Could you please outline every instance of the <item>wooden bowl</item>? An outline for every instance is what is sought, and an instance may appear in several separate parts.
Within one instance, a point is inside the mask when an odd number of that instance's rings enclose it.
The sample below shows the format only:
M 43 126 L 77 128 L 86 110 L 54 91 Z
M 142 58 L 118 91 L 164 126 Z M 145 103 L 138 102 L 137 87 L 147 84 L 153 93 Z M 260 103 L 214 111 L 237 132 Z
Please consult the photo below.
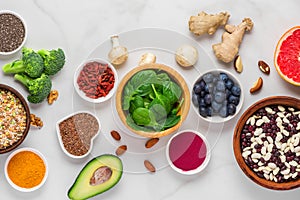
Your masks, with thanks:
M 255 103 L 248 108 L 243 114 L 237 123 L 234 131 L 233 144 L 234 154 L 237 162 L 240 167 L 245 174 L 247 176 L 253 181 L 258 184 L 266 188 L 276 190 L 288 190 L 296 188 L 300 186 L 300 178 L 292 181 L 282 183 L 278 183 L 261 178 L 246 164 L 242 156 L 241 143 L 241 133 L 245 124 L 249 117 L 250 117 L 258 110 L 267 106 L 276 105 L 280 105 L 289 106 L 294 108 L 300 110 L 300 100 L 295 98 L 284 96 L 272 96 L 263 99 Z
M 190 105 L 190 95 L 188 87 L 184 79 L 177 71 L 170 67 L 163 64 L 153 63 L 148 63 L 150 64 L 145 64 L 137 67 L 132 70 L 125 75 L 119 84 L 119 86 L 116 93 L 116 109 L 121 121 L 125 126 L 128 129 L 132 132 L 141 136 L 152 138 L 156 138 L 168 135 L 172 133 L 178 129 L 186 118 L 189 111 Z M 174 126 L 170 128 L 163 131 L 157 132 L 151 132 L 139 131 L 135 130 L 129 126 L 126 122 L 126 118 L 127 114 L 122 108 L 123 90 L 125 86 L 130 79 L 133 75 L 140 71 L 144 70 L 146 69 L 151 69 L 165 71 L 170 77 L 170 78 L 174 81 L 181 87 L 182 91 L 182 98 L 184 98 L 184 101 L 181 108 L 178 113 L 179 114 L 181 115 L 181 120 Z
M 26 114 L 26 127 L 21 138 L 16 142 L 9 146 L 5 148 L 0 148 L 0 154 L 3 154 L 11 151 L 16 148 L 23 142 L 27 135 L 30 128 L 30 111 L 27 103 L 23 97 L 18 91 L 11 87 L 7 85 L 1 84 L 0 85 L 0 91 L 6 90 L 11 92 L 12 93 L 18 98 L 20 99 L 21 103 L 25 110 Z

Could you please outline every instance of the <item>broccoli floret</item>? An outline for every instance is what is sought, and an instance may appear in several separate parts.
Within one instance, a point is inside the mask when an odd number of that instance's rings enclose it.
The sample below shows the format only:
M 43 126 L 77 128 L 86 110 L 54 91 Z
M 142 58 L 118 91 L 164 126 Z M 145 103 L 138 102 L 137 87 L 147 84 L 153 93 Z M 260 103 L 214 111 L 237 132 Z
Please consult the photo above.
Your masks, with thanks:
M 27 98 L 29 102 L 34 103 L 41 103 L 49 94 L 51 90 L 52 84 L 51 80 L 48 75 L 44 74 L 42 74 L 39 78 L 33 79 L 28 76 L 24 74 L 15 74 L 14 78 L 19 81 L 24 85 L 26 86 L 29 92 L 29 94 Z
M 35 78 L 40 77 L 44 70 L 44 65 L 43 58 L 37 53 L 31 49 L 29 48 L 24 47 L 22 50 L 22 58 L 23 59 L 14 61 L 3 66 L 3 68 L 2 68 L 4 73 L 11 73 L 15 74 L 20 73 L 25 73 L 32 78 Z
M 44 62 L 45 69 L 44 73 L 45 73 L 48 75 L 53 75 L 60 71 L 63 67 L 65 63 L 65 55 L 63 50 L 59 48 L 56 50 L 48 50 L 42 49 L 38 51 L 38 54 L 43 58 Z

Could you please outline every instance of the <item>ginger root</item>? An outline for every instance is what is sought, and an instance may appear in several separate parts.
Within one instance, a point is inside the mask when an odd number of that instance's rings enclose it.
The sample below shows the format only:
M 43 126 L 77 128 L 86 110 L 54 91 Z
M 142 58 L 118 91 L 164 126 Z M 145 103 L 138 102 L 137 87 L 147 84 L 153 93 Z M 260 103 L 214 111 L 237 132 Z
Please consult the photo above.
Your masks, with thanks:
M 224 26 L 227 22 L 229 17 L 230 17 L 229 13 L 225 12 L 222 12 L 218 14 L 212 15 L 214 14 L 208 14 L 202 11 L 196 16 L 191 16 L 189 22 L 189 30 L 198 36 L 203 34 L 207 33 L 210 35 L 214 34 L 218 28 L 220 26 Z
M 48 104 L 50 104 L 51 105 L 56 99 L 57 101 L 58 95 L 58 91 L 56 90 L 51 90 L 48 96 Z
M 38 117 L 34 114 L 30 114 L 30 123 L 31 125 L 36 127 L 41 128 L 43 127 L 43 120 L 42 122 L 41 118 Z
M 226 63 L 228 63 L 232 61 L 238 53 L 239 47 L 242 41 L 245 31 L 250 31 L 253 27 L 253 23 L 251 19 L 249 18 L 245 18 L 238 26 L 230 25 L 226 25 L 225 28 L 226 32 L 223 33 L 222 38 L 222 42 L 217 44 L 214 44 L 212 47 L 217 58 L 222 61 Z

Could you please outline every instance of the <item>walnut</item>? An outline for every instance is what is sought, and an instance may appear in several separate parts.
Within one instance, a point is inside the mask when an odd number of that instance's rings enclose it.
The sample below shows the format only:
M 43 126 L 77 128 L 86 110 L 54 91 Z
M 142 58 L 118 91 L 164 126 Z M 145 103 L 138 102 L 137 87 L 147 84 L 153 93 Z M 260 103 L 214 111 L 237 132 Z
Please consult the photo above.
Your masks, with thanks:
M 59 95 L 57 90 L 51 90 L 48 96 L 48 104 L 50 104 L 51 105 L 56 99 L 57 101 L 58 95 Z
M 38 117 L 34 114 L 30 114 L 30 123 L 31 125 L 36 127 L 41 128 L 43 127 L 43 120 L 42 122 L 41 118 Z

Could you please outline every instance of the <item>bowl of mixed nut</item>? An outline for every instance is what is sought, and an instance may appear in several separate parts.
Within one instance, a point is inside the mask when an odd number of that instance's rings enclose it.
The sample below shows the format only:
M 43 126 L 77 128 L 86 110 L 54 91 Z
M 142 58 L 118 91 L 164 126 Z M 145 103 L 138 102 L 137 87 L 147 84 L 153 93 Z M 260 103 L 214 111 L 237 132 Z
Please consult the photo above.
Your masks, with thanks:
M 236 125 L 233 140 L 233 145 L 235 157 L 239 166 L 246 175 L 257 184 L 270 189 L 279 190 L 287 190 L 296 188 L 300 186 L 300 100 L 295 98 L 284 96 L 272 96 L 261 100 L 250 106 L 243 114 Z
M 6 153 L 16 148 L 23 142 L 27 135 L 30 127 L 30 111 L 28 106 L 25 100 L 21 94 L 16 90 L 8 85 L 0 84 L 0 154 Z

